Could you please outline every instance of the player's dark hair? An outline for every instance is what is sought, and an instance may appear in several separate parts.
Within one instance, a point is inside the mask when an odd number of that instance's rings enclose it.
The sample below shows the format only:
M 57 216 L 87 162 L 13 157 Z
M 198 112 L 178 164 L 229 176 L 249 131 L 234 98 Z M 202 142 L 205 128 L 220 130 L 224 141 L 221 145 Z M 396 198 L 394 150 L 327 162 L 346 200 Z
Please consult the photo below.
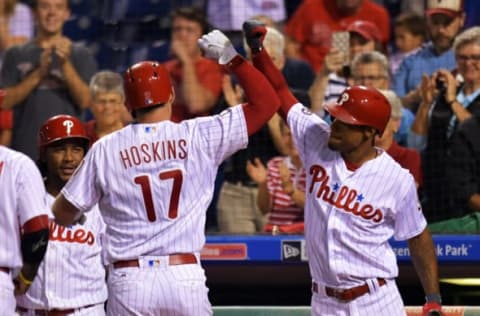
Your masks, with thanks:
M 133 118 L 138 118 L 136 117 L 144 115 L 154 110 L 164 106 L 167 103 L 162 103 L 158 104 L 144 108 L 137 109 L 131 112 Z
M 172 14 L 171 17 L 172 23 L 175 18 L 179 17 L 184 18 L 188 20 L 196 22 L 200 25 L 202 30 L 202 34 L 206 34 L 210 31 L 211 27 L 203 10 L 199 8 L 195 7 L 182 7 L 175 9 Z

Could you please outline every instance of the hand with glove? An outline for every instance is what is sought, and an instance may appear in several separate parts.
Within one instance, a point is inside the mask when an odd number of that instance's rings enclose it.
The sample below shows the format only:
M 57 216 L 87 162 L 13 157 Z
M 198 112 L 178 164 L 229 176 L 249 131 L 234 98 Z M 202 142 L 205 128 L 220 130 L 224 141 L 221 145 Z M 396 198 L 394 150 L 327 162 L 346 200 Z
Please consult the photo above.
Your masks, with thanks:
M 218 30 L 214 30 L 204 35 L 197 42 L 207 58 L 214 59 L 218 60 L 218 64 L 225 65 L 231 62 L 238 54 L 230 41 L 223 33 Z
M 246 41 L 253 53 L 257 53 L 263 49 L 263 41 L 265 37 L 267 30 L 265 24 L 259 21 L 251 19 L 244 22 L 243 25 L 243 30 Z

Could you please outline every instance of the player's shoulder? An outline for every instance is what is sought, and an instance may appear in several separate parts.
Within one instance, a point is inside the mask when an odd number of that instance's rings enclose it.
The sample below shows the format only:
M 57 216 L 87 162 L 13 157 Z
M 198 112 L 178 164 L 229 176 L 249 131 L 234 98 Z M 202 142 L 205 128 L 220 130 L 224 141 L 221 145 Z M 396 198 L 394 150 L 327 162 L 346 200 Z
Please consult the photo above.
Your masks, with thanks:
M 409 170 L 404 168 L 392 157 L 384 150 L 380 156 L 379 156 L 381 163 L 379 167 L 383 172 L 383 175 L 390 178 L 394 176 L 396 177 L 395 181 L 406 181 L 410 178 L 414 179 Z
M 25 154 L 7 147 L 3 146 L 0 145 L 0 161 L 7 162 L 12 162 L 19 165 L 23 164 L 30 163 L 34 164 L 33 160 Z

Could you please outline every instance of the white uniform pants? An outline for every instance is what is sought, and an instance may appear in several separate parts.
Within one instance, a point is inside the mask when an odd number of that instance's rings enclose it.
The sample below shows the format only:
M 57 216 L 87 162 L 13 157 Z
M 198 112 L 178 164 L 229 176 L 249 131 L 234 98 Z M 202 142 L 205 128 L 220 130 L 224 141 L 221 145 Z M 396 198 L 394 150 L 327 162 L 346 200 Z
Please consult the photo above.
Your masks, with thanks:
M 0 303 L 1 311 L 2 315 L 15 315 L 15 311 L 16 301 L 14 295 L 14 287 L 11 275 L 4 272 L 0 270 Z
M 108 280 L 109 298 L 107 302 L 107 315 L 115 316 L 122 315 L 156 316 L 160 315 L 177 316 L 201 316 L 213 314 L 209 300 L 205 274 L 200 264 L 191 264 L 173 265 L 164 264 L 151 267 L 147 266 L 119 268 L 110 267 Z

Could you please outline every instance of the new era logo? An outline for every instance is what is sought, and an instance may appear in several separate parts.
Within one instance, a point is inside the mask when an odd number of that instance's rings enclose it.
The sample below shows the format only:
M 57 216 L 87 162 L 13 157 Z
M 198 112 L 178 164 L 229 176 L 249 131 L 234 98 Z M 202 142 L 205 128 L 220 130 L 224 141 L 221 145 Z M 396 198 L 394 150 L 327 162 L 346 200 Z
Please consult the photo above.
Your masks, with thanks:
M 285 261 L 301 261 L 301 241 L 282 241 L 282 260 Z

